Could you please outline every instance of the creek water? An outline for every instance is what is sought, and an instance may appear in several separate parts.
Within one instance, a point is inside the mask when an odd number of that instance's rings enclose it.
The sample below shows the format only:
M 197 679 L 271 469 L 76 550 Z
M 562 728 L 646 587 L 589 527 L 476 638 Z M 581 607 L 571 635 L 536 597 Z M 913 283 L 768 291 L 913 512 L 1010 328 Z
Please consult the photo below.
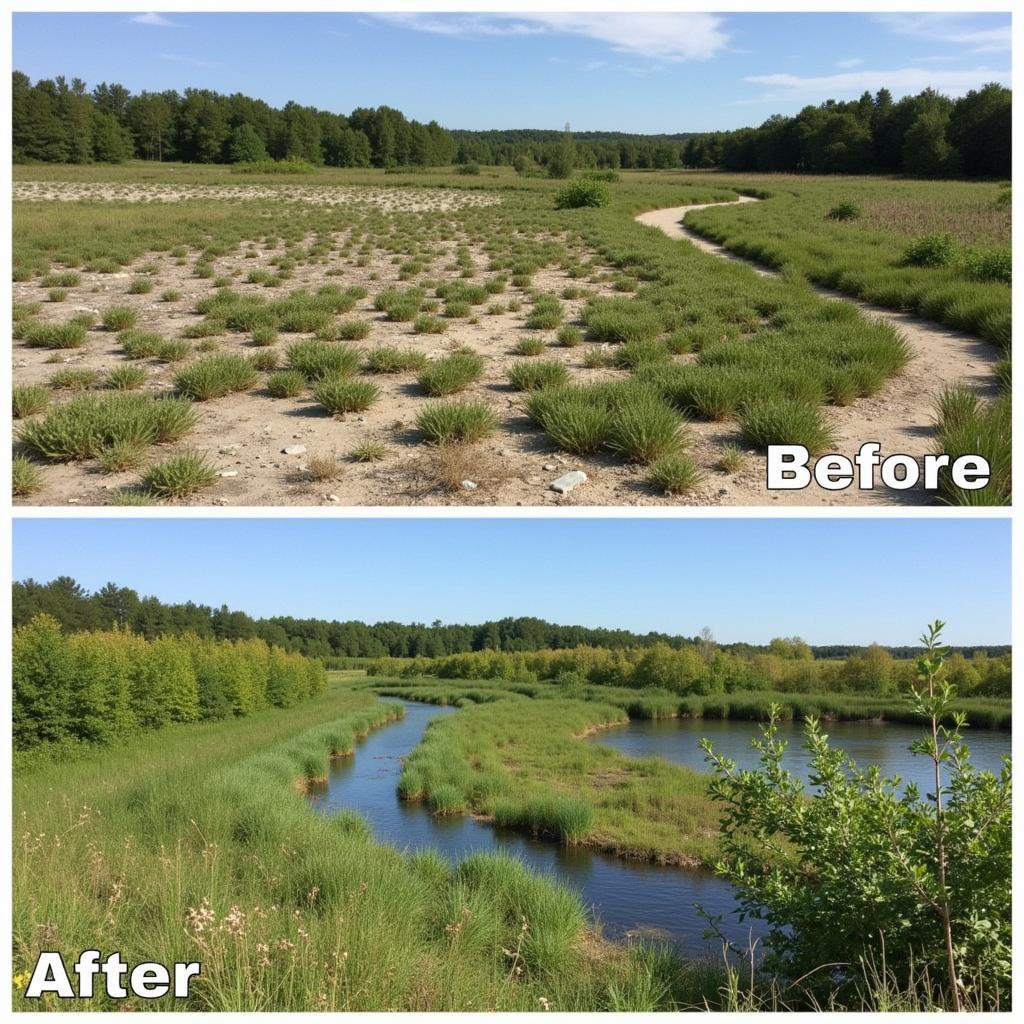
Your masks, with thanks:
M 452 708 L 406 702 L 404 718 L 371 733 L 351 757 L 335 762 L 324 787 L 310 797 L 315 808 L 325 813 L 346 808 L 360 812 L 369 822 L 377 840 L 401 849 L 434 848 L 452 862 L 474 852 L 500 852 L 516 856 L 536 872 L 544 873 L 579 893 L 595 922 L 600 922 L 605 935 L 615 939 L 636 936 L 666 939 L 688 955 L 720 955 L 721 942 L 703 937 L 706 925 L 693 908 L 698 903 L 712 916 L 722 916 L 722 932 L 743 949 L 762 932 L 757 922 L 738 922 L 731 885 L 713 875 L 633 861 L 524 836 L 463 815 L 435 817 L 423 804 L 399 801 L 396 790 L 404 758 L 416 747 L 429 721 L 454 712 Z
M 638 862 L 525 836 L 464 815 L 434 817 L 423 804 L 399 801 L 396 790 L 403 760 L 420 741 L 427 725 L 434 719 L 455 712 L 452 708 L 405 702 L 405 718 L 373 732 L 357 747 L 354 757 L 334 762 L 326 785 L 310 796 L 314 807 L 325 814 L 345 808 L 360 812 L 369 822 L 377 840 L 401 849 L 434 848 L 453 863 L 473 852 L 500 852 L 516 856 L 530 867 L 577 891 L 592 915 L 610 938 L 646 937 L 667 940 L 686 955 L 721 955 L 721 940 L 704 936 L 706 925 L 694 907 L 698 904 L 719 921 L 722 934 L 743 950 L 764 931 L 757 921 L 739 921 L 731 885 L 711 874 Z M 604 743 L 634 757 L 656 756 L 705 771 L 699 740 L 708 735 L 716 748 L 747 767 L 756 764 L 749 743 L 757 733 L 757 723 L 707 720 L 669 720 L 657 722 L 637 721 L 598 733 L 588 741 Z M 919 781 L 927 793 L 927 777 L 906 748 L 921 732 L 912 726 L 828 722 L 828 734 L 861 764 L 878 763 L 885 773 Z M 969 735 L 976 766 L 998 772 L 1002 755 L 1010 752 L 1010 734 L 978 731 Z M 800 747 L 800 726 L 786 722 L 779 730 L 791 742 L 785 758 L 790 768 L 806 777 L 806 754 Z
M 701 771 L 710 770 L 699 741 L 708 738 L 716 752 L 736 761 L 739 768 L 756 768 L 758 756 L 750 741 L 760 736 L 760 724 L 752 721 L 701 719 L 664 719 L 655 721 L 634 721 L 595 733 L 589 741 L 609 746 L 630 757 L 657 757 Z M 932 762 L 910 752 L 908 746 L 924 734 L 923 727 L 893 723 L 863 722 L 825 722 L 821 724 L 832 746 L 841 748 L 862 768 L 876 764 L 885 777 L 899 776 L 903 784 L 916 783 L 923 797 L 934 791 Z M 1005 731 L 965 729 L 964 733 L 975 768 L 1000 773 L 1003 758 L 1011 754 L 1011 734 Z M 782 765 L 808 783 L 809 754 L 803 745 L 803 725 L 796 722 L 781 722 L 778 737 L 788 742 Z

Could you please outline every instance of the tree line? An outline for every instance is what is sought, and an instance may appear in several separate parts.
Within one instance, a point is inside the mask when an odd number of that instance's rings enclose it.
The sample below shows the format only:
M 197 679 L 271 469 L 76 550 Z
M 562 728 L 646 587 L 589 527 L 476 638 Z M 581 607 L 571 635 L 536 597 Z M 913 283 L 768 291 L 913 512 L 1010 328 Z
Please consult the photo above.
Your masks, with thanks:
M 702 640 L 676 649 L 664 643 L 630 649 L 609 649 L 583 645 L 570 650 L 543 650 L 532 652 L 477 651 L 433 659 L 417 658 L 401 663 L 382 659 L 367 665 L 368 675 L 414 677 L 427 675 L 453 679 L 498 679 L 517 682 L 550 681 L 638 688 L 656 687 L 684 697 L 771 690 L 781 693 L 814 694 L 841 693 L 890 696 L 912 689 L 918 675 L 914 659 L 899 660 L 879 645 L 872 645 L 841 659 L 817 659 L 809 646 L 799 641 L 778 641 L 759 651 L 740 652 L 722 648 L 709 639 Z M 967 657 L 957 651 L 948 656 L 945 677 L 963 697 L 1010 698 L 1012 669 L 1010 653 L 993 656 L 979 649 Z
M 13 698 L 13 743 L 17 749 L 71 740 L 106 744 L 139 729 L 158 729 L 172 723 L 245 716 L 266 707 L 288 707 L 324 691 L 327 674 L 321 661 L 276 648 L 257 638 L 233 641 L 205 639 L 189 633 L 178 636 L 164 635 L 148 640 L 120 626 L 101 631 L 65 632 L 54 617 L 42 613 L 14 630 L 12 670 Z
M 82 79 L 42 79 L 34 83 L 23 73 L 14 71 L 12 89 L 12 141 L 14 162 L 117 163 L 133 158 L 204 163 L 249 163 L 272 159 L 296 159 L 315 165 L 350 167 L 436 166 L 451 164 L 455 155 L 455 140 L 435 120 L 423 125 L 390 107 L 358 108 L 346 116 L 291 102 L 279 108 L 239 93 L 225 95 L 206 89 L 136 93 L 117 83 L 102 83 L 90 90 Z
M 635 649 L 661 644 L 673 650 L 713 643 L 708 634 L 691 636 L 556 624 L 534 617 L 511 617 L 475 624 L 414 623 L 345 621 L 274 616 L 260 619 L 224 606 L 217 608 L 191 602 L 167 603 L 154 596 L 140 596 L 135 590 L 109 583 L 92 593 L 66 575 L 44 583 L 29 579 L 12 584 L 12 610 L 14 626 L 25 624 L 38 614 L 52 615 L 67 631 L 125 629 L 147 638 L 190 633 L 202 638 L 237 640 L 257 638 L 277 647 L 319 659 L 373 658 L 435 658 L 475 651 L 524 652 L 592 647 L 613 650 Z M 866 650 L 863 646 L 835 644 L 811 646 L 796 638 L 779 638 L 764 646 L 740 643 L 715 646 L 744 658 L 764 652 L 789 657 L 794 650 L 818 659 L 843 658 Z M 968 658 L 979 652 L 995 657 L 1009 652 L 1009 646 L 956 648 Z M 918 647 L 885 647 L 897 660 L 910 658 L 922 653 Z
M 719 168 L 732 171 L 903 174 L 916 177 L 1010 178 L 1011 170 L 1012 92 L 993 82 L 954 101 L 931 89 L 894 101 L 889 89 L 880 89 L 874 96 L 865 91 L 858 100 L 844 102 L 829 100 L 817 106 L 809 105 L 793 117 L 773 116 L 757 127 L 697 135 L 684 142 L 682 164 L 695 168 Z

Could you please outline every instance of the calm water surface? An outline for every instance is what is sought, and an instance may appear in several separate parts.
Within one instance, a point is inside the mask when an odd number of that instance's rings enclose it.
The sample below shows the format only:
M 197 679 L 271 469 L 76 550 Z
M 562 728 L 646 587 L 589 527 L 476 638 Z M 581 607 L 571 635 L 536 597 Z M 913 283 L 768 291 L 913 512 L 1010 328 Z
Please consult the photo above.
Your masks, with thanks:
M 701 771 L 709 770 L 699 741 L 708 738 L 716 752 L 735 760 L 740 768 L 757 767 L 757 752 L 752 749 L 750 741 L 760 737 L 759 723 L 731 720 L 669 719 L 657 721 L 635 721 L 594 734 L 590 741 L 610 746 L 630 757 L 658 757 Z M 921 756 L 911 754 L 908 747 L 924 734 L 921 727 L 892 723 L 856 722 L 824 722 L 822 727 L 833 746 L 842 748 L 861 768 L 877 764 L 885 777 L 899 776 L 904 783 L 916 782 L 923 795 L 934 791 L 931 762 Z M 999 773 L 1003 757 L 1011 754 L 1011 736 L 1010 732 L 966 729 L 964 733 L 972 752 L 972 763 L 976 768 Z M 785 722 L 779 724 L 779 737 L 788 741 L 782 765 L 807 782 L 808 753 L 803 746 L 803 731 L 801 723 Z

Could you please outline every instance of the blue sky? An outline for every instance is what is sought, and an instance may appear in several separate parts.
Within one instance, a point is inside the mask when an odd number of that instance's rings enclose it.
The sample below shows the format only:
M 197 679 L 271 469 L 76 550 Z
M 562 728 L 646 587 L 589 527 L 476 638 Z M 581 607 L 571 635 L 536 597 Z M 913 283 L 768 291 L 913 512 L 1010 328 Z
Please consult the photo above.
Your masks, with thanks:
M 92 591 L 110 580 L 169 601 L 191 600 L 266 615 L 408 621 L 476 622 L 508 615 L 534 615 L 554 622 L 692 634 L 709 625 L 719 640 L 763 642 L 780 635 L 799 635 L 813 642 L 914 644 L 926 622 L 940 616 L 949 623 L 947 640 L 956 644 L 1010 642 L 1010 534 L 1008 521 L 991 519 L 830 519 L 274 519 L 16 519 L 14 523 L 14 578 L 45 580 L 68 574 Z
M 14 67 L 33 77 L 81 77 L 89 83 L 118 81 L 135 91 L 203 87 L 252 95 L 279 106 L 290 99 L 346 114 L 357 106 L 391 105 L 420 120 L 436 119 L 449 128 L 561 128 L 567 120 L 578 130 L 691 131 L 759 124 L 772 113 L 790 113 L 828 98 L 849 98 L 886 85 L 897 97 L 931 86 L 954 96 L 992 80 L 1010 84 L 1010 14 L 694 13 L 652 14 L 575 13 L 461 14 L 227 14 L 151 13 L 38 13 L 14 15 Z

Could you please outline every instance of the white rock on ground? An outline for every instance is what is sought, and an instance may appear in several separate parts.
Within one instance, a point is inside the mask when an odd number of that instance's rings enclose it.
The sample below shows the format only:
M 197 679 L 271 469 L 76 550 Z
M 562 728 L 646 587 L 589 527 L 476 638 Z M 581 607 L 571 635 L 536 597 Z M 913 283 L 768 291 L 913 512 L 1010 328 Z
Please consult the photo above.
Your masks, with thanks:
M 550 486 L 552 490 L 562 494 L 567 493 L 580 484 L 586 482 L 588 478 L 586 474 L 582 471 L 577 470 L 565 474 L 552 482 Z

